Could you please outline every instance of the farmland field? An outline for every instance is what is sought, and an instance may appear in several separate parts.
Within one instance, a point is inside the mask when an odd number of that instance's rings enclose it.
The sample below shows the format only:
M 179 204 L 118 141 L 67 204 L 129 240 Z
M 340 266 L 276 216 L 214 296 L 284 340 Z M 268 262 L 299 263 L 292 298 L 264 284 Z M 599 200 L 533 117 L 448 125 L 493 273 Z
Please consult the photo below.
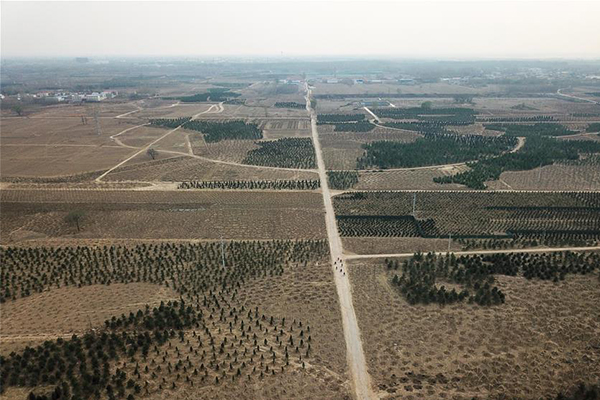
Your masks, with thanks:
M 125 191 L 7 190 L 2 193 L 1 201 L 3 212 L 2 239 L 6 244 L 18 232 L 27 231 L 49 238 L 59 237 L 65 240 L 73 238 L 190 239 L 217 239 L 221 237 L 236 239 L 260 239 L 323 238 L 322 205 L 318 194 L 305 193 L 209 192 L 205 193 L 146 191 Z M 63 219 L 73 209 L 81 210 L 84 214 L 80 233 L 74 226 L 69 226 Z
M 593 60 L 461 61 L 377 60 L 295 57 L 284 47 L 268 57 L 165 57 L 56 60 L 2 60 L 0 145 L 0 400 L 318 399 L 351 400 L 399 399 L 506 400 L 592 400 L 596 397 L 570 396 L 579 384 L 600 385 L 600 290 L 600 107 L 600 64 Z M 224 18 L 224 30 L 195 42 L 200 49 L 239 29 Z M 357 29 L 374 50 L 384 40 Z M 266 12 L 267 20 L 291 25 L 295 12 L 278 21 Z M 211 20 L 194 17 L 199 21 L 191 29 L 200 33 Z M 317 22 L 325 7 L 318 8 L 313 21 L 296 18 L 298 24 Z M 91 93 L 106 90 L 107 98 L 97 101 Z
M 529 280 L 521 276 L 497 276 L 496 284 L 506 296 L 506 304 L 492 307 L 458 303 L 441 307 L 436 304 L 409 304 L 391 284 L 393 272 L 388 270 L 382 261 L 364 262 L 354 261 L 350 268 L 356 310 L 367 355 L 367 361 L 377 390 L 395 398 L 419 398 L 424 397 L 470 399 L 474 396 L 516 396 L 541 393 L 552 394 L 568 390 L 572 377 L 594 381 L 600 378 L 600 370 L 596 368 L 598 353 L 590 350 L 590 345 L 597 342 L 596 334 L 600 328 L 593 304 L 600 301 L 596 276 L 569 275 L 557 285 L 547 281 Z M 453 285 L 445 283 L 448 290 Z

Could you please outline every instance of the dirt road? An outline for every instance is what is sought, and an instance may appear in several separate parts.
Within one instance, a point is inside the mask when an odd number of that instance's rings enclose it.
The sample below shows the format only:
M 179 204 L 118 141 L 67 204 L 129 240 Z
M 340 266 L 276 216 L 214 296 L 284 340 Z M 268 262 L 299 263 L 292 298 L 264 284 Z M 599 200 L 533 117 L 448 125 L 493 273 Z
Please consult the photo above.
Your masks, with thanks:
M 454 251 L 453 254 L 458 256 L 463 255 L 489 254 L 508 253 L 537 253 L 552 252 L 575 251 L 600 251 L 600 246 L 593 246 L 591 247 L 572 247 L 550 248 L 540 248 L 518 249 L 508 249 L 486 250 L 460 251 Z M 392 254 L 376 254 L 354 255 L 346 255 L 345 258 L 349 260 L 356 259 L 382 258 L 403 257 L 412 257 L 414 253 L 394 253 Z M 436 254 L 441 255 L 447 254 L 447 252 L 435 252 Z
M 578 100 L 581 101 L 588 102 L 594 104 L 600 104 L 600 102 L 595 101 L 590 99 L 576 96 L 564 94 L 561 91 L 564 89 L 558 89 L 556 93 L 560 96 Z
M 352 301 L 351 285 L 347 274 L 337 269 L 336 265 L 343 265 L 342 269 L 346 272 L 346 268 L 343 264 L 344 257 L 341 239 L 339 235 L 330 192 L 317 129 L 316 115 L 310 104 L 311 90 L 306 82 L 306 106 L 311 118 L 311 125 L 312 137 L 315 150 L 319 175 L 326 214 L 326 227 L 328 236 L 333 273 L 340 304 L 347 355 L 347 360 L 350 371 L 355 397 L 360 400 L 376 398 L 371 389 L 370 380 L 363 351 L 358 324 Z
M 152 146 L 160 141 L 166 137 L 177 131 L 182 127 L 184 123 L 171 130 L 166 133 L 142 148 L 124 160 L 120 162 L 106 171 L 101 175 L 94 180 L 97 182 L 101 182 L 104 177 L 116 169 L 150 148 Z M 198 113 L 191 117 L 191 121 L 197 118 L 201 115 L 211 113 L 221 113 L 224 109 L 221 102 L 218 104 L 212 105 L 206 110 Z M 118 116 L 114 118 L 118 118 L 122 116 Z M 114 140 L 114 136 L 110 138 Z M 216 111 L 212 111 L 215 109 L 216 107 Z M 121 132 L 120 134 L 125 132 Z
M 367 107 L 365 106 L 366 107 L 362 107 L 378 122 L 376 123 L 381 123 L 381 121 L 378 116 L 374 113 Z

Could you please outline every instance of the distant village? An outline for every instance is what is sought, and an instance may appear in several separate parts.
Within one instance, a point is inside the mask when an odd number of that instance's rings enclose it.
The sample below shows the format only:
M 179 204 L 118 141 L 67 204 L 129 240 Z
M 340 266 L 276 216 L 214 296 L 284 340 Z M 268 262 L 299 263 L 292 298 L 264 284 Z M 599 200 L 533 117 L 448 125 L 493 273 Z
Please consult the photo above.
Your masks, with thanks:
M 87 92 L 66 92 L 60 91 L 58 92 L 42 91 L 32 95 L 32 99 L 48 103 L 57 103 L 68 102 L 72 103 L 91 102 L 100 102 L 107 99 L 111 99 L 119 95 L 117 91 Z

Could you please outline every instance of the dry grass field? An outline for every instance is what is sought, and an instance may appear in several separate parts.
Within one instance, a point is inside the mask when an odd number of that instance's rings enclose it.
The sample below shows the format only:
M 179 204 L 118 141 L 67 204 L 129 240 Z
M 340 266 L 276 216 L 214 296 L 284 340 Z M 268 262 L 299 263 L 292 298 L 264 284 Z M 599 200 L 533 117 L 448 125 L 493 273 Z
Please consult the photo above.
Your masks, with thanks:
M 490 307 L 462 304 L 444 306 L 434 305 L 410 305 L 390 284 L 391 276 L 381 261 L 371 263 L 353 262 L 350 268 L 350 276 L 353 287 L 354 306 L 356 310 L 369 370 L 380 399 L 412 399 L 435 398 L 444 399 L 505 398 L 530 399 L 553 395 L 568 389 L 581 381 L 597 382 L 600 377 L 600 355 L 598 351 L 600 332 L 600 311 L 596 305 L 600 302 L 597 276 L 569 276 L 564 282 L 554 283 L 517 277 L 499 276 L 496 284 L 506 295 L 506 304 Z
M 600 190 L 600 165 L 570 165 L 555 164 L 526 171 L 515 171 L 503 172 L 498 181 L 485 182 L 490 189 L 499 189 L 504 190 L 508 189 L 521 190 L 592 190 L 596 191 Z
M 404 253 L 421 252 L 425 253 L 430 251 L 439 252 L 447 251 L 449 242 L 448 239 L 434 239 L 414 237 L 393 238 L 387 237 L 364 237 L 360 238 L 352 237 L 343 237 L 344 251 L 350 254 L 391 254 Z M 462 246 L 454 241 L 450 241 L 450 251 L 457 251 L 462 250 Z
M 315 179 L 317 173 L 306 171 L 293 171 L 251 167 L 239 166 L 219 163 L 183 156 L 176 156 L 167 160 L 153 161 L 120 167 L 106 176 L 105 180 L 110 181 L 161 181 L 174 182 L 198 180 L 214 181 L 227 180 L 276 180 Z M 139 158 L 147 160 L 148 155 L 140 155 Z
M 147 304 L 154 308 L 162 301 L 177 300 L 177 294 L 170 288 L 147 283 L 133 283 L 127 284 L 115 283 L 110 285 L 95 285 L 78 288 L 65 286 L 0 304 L 0 312 L 2 316 L 2 324 L 0 324 L 0 354 L 6 356 L 11 352 L 20 350 L 27 346 L 37 345 L 45 341 L 61 337 L 67 338 L 75 334 L 81 335 L 91 328 L 101 328 L 105 321 L 114 315 L 129 314 L 129 312 L 135 312 Z
M 400 189 L 405 190 L 454 190 L 463 189 L 464 185 L 454 184 L 446 184 L 444 185 L 433 182 L 433 178 L 459 173 L 469 168 L 465 166 L 419 169 L 361 171 L 359 174 L 359 183 L 352 189 L 361 190 L 396 190 Z
M 259 146 L 255 144 L 255 140 L 227 140 L 211 143 L 207 143 L 204 139 L 202 134 L 192 133 L 189 138 L 194 154 L 203 157 L 214 160 L 220 160 L 238 163 L 241 163 L 244 159 L 249 151 L 259 148 Z
M 2 226 L 0 231 L 3 244 L 21 236 L 37 238 L 82 238 L 213 239 L 223 237 L 231 239 L 268 239 L 323 238 L 325 234 L 322 199 L 319 193 L 259 192 L 177 191 L 44 190 L 4 190 L 2 194 Z M 79 232 L 64 221 L 65 216 L 74 209 L 81 210 L 84 214 Z

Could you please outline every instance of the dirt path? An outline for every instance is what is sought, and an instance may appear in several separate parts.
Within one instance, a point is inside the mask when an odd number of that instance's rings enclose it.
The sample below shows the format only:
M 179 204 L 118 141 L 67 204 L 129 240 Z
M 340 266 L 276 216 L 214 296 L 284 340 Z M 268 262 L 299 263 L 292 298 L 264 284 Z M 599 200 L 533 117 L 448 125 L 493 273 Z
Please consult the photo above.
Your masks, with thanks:
M 368 107 L 364 106 L 363 108 L 377 121 L 377 123 L 381 124 L 381 121 L 377 115 L 371 111 Z
M 317 160 L 318 169 L 325 209 L 326 225 L 328 237 L 332 267 L 341 310 L 348 363 L 355 395 L 358 400 L 371 399 L 376 398 L 371 388 L 370 380 L 363 351 L 356 315 L 353 307 L 351 287 L 348 275 L 340 270 L 345 270 L 343 249 L 341 240 L 339 235 L 329 187 L 317 129 L 316 113 L 310 106 L 311 91 L 306 82 L 306 107 L 311 119 L 311 132 Z
M 116 169 L 150 148 L 152 146 L 173 133 L 180 129 L 184 124 L 183 122 L 182 124 L 171 130 L 166 133 L 142 148 L 129 157 L 122 161 L 117 164 L 106 171 L 101 175 L 94 180 L 101 183 L 103 178 Z M 224 109 L 221 103 L 215 105 L 211 105 L 207 110 L 200 112 L 191 117 L 191 121 L 197 118 L 201 115 L 211 113 L 221 113 Z M 126 130 L 114 136 L 119 135 L 123 133 L 128 130 Z M 116 119 L 124 115 L 122 114 L 121 116 L 117 116 Z M 217 111 L 212 111 L 215 107 Z M 128 129 L 131 130 L 132 128 Z M 123 145 L 129 147 L 129 146 Z
M 562 97 L 565 97 L 578 100 L 581 101 L 588 102 L 594 104 L 600 104 L 600 102 L 595 101 L 590 99 L 576 96 L 564 94 L 561 91 L 564 89 L 558 89 L 556 93 L 558 95 Z
M 137 109 L 114 117 L 114 118 L 119 119 L 123 118 L 124 117 L 140 111 L 144 109 L 136 104 L 135 103 L 135 107 L 137 107 Z
M 536 253 L 553 252 L 576 251 L 600 251 L 600 246 L 593 246 L 591 247 L 571 247 L 549 248 L 512 249 L 484 250 L 462 251 L 455 251 L 451 253 L 458 256 L 463 255 L 489 254 L 508 253 Z M 344 257 L 349 260 L 356 259 L 384 258 L 399 257 L 412 257 L 414 253 L 393 253 L 391 254 L 367 254 L 363 255 L 349 254 Z M 442 255 L 448 254 L 447 252 L 435 252 L 435 254 Z
M 518 143 L 516 147 L 510 151 L 510 153 L 514 153 L 521 149 L 525 144 L 526 140 L 526 138 L 524 137 L 518 137 Z

